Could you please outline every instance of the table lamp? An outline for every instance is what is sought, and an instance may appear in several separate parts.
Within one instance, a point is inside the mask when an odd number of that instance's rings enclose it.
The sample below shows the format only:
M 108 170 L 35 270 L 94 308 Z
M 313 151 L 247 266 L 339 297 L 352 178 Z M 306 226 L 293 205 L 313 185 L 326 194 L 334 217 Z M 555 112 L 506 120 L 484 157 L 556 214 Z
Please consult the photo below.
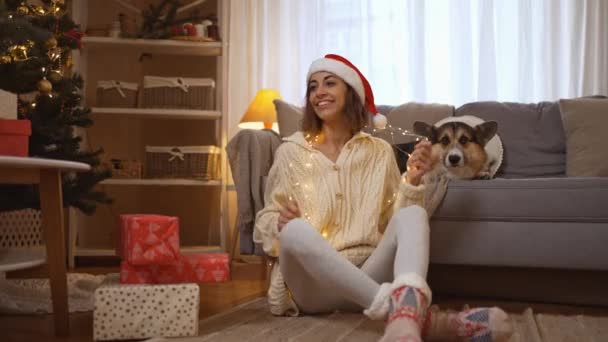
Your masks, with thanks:
M 242 117 L 238 126 L 239 128 L 254 129 L 271 129 L 278 132 L 277 115 L 273 100 L 278 99 L 282 99 L 278 91 L 271 89 L 260 89 L 250 104 Z

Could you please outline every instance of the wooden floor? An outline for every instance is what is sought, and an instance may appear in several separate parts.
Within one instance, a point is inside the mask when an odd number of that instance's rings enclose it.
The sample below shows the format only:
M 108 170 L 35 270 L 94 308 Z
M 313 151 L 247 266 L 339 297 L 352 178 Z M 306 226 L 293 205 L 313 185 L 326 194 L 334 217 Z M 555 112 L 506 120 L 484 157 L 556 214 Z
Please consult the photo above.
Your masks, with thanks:
M 200 318 L 204 318 L 218 313 L 261 296 L 265 295 L 265 270 L 261 264 L 232 263 L 232 278 L 230 282 L 215 284 L 200 284 L 201 293 Z M 92 313 L 76 313 L 70 315 L 70 336 L 66 338 L 58 338 L 53 336 L 53 323 L 51 315 L 14 315 L 10 316 L 0 315 L 0 342 L 32 342 L 36 341 L 63 342 L 88 342 L 93 341 L 92 326 Z M 73 272 L 97 274 L 114 273 L 119 270 L 114 267 L 92 267 L 74 269 Z
M 226 310 L 237 305 L 261 296 L 265 295 L 265 271 L 262 264 L 232 263 L 232 278 L 230 282 L 219 284 L 201 284 L 201 294 L 200 317 L 204 318 Z M 77 342 L 92 341 L 92 313 L 87 313 L 70 314 L 70 336 L 66 338 L 57 338 L 53 336 L 52 321 L 52 315 L 38 315 L 0 316 L 0 341 L 6 342 L 21 341 Z M 608 316 L 608 308 L 604 307 L 558 305 L 553 304 L 505 301 L 467 297 L 458 297 L 436 294 L 433 301 L 443 308 L 460 309 L 465 303 L 474 306 L 493 306 L 497 305 L 509 312 L 521 312 L 526 308 L 531 306 L 536 313 L 584 314 L 591 315 Z M 118 271 L 115 267 L 78 268 L 73 272 L 100 274 Z

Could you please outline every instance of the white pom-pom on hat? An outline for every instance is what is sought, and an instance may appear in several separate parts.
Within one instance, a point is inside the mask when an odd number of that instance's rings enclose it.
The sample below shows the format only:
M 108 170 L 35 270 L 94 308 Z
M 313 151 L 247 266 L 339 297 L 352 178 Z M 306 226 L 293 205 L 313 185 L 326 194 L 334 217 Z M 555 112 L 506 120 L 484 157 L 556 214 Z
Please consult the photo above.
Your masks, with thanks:
M 320 71 L 325 71 L 334 74 L 339 77 L 352 87 L 359 96 L 365 107 L 373 116 L 373 123 L 375 128 L 380 129 L 384 129 L 387 124 L 387 118 L 378 112 L 375 105 L 373 93 L 370 85 L 368 81 L 358 68 L 345 58 L 335 54 L 327 54 L 322 58 L 318 59 L 311 64 L 307 76 L 308 81 L 311 75 Z
M 372 119 L 375 128 L 378 129 L 385 129 L 387 125 L 388 121 L 386 116 L 380 113 L 376 113 L 373 117 L 373 121 Z

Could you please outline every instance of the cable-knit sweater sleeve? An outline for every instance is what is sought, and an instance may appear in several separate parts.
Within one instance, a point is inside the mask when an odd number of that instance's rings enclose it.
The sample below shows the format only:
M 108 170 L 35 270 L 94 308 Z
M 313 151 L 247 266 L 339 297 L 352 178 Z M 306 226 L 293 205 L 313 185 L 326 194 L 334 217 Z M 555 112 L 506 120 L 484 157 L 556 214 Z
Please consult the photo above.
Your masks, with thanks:
M 424 207 L 425 184 L 421 184 L 417 186 L 410 184 L 406 179 L 406 171 L 401 177 L 401 181 L 399 185 L 399 189 L 398 200 L 396 204 L 396 208 L 404 208 L 413 205 L 418 205 Z
M 406 179 L 407 172 L 402 175 L 399 190 L 398 199 L 396 203 L 396 209 L 403 208 L 413 205 L 418 205 L 424 208 L 427 212 L 429 218 L 432 216 L 444 197 L 447 190 L 448 178 L 444 176 L 429 175 L 425 175 L 421 184 L 417 186 L 408 183 Z
M 264 199 L 265 207 L 257 213 L 254 226 L 253 239 L 255 243 L 261 243 L 265 253 L 273 257 L 277 257 L 279 252 L 278 237 L 279 233 L 278 228 L 278 219 L 281 207 L 281 202 L 288 198 L 288 169 L 289 171 L 286 149 L 289 144 L 283 144 L 276 150 L 275 159 L 268 175 L 264 195 Z

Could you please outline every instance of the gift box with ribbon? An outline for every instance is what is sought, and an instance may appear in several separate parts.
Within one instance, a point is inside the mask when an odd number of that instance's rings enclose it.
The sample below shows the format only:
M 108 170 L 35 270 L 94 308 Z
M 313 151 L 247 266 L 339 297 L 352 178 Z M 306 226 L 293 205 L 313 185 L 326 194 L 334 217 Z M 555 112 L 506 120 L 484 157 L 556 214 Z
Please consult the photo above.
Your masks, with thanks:
M 120 275 L 121 283 L 126 284 L 164 284 L 187 283 L 215 283 L 228 281 L 230 276 L 229 263 L 229 257 L 227 253 L 202 253 L 200 254 L 191 254 L 181 255 L 176 262 L 162 265 L 158 264 L 148 265 L 134 265 L 124 261 L 120 264 Z
M 180 259 L 179 246 L 179 221 L 177 217 L 154 215 L 133 214 L 131 215 L 120 215 L 119 232 L 120 239 L 117 248 L 117 255 L 122 257 L 127 262 L 134 265 L 165 264 L 172 263 Z

